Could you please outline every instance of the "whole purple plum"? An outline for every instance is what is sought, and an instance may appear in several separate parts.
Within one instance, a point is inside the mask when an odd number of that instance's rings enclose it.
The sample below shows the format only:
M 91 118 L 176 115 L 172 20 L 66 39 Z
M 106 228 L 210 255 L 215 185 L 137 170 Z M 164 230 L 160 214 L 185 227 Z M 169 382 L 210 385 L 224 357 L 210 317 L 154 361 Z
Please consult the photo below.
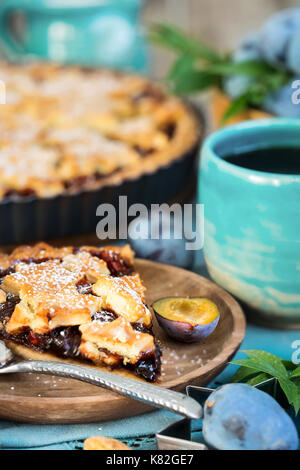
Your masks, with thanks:
M 216 449 L 223 450 L 297 450 L 299 441 L 296 428 L 291 418 L 270 395 L 249 385 L 243 384 L 229 384 L 221 387 L 212 393 L 206 401 L 204 410 L 203 435 L 207 444 Z
M 300 25 L 300 7 L 295 7 L 278 12 L 271 16 L 266 22 L 262 28 L 260 35 L 261 45 L 261 49 L 263 57 L 266 61 L 273 65 L 285 68 L 285 69 L 289 68 L 288 57 L 288 51 L 294 35 L 299 31 Z

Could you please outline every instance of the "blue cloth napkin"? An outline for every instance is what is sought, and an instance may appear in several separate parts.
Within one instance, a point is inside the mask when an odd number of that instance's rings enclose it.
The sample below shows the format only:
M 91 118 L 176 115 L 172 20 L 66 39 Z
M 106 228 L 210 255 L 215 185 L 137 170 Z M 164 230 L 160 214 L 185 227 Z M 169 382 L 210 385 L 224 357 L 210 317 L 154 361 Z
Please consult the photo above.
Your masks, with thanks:
M 140 438 L 140 442 L 147 446 L 150 442 L 152 447 L 154 434 L 180 418 L 178 415 L 165 411 L 155 411 L 150 413 L 144 414 L 136 417 L 101 423 L 69 425 L 42 425 L 26 424 L 10 422 L 0 422 L 0 439 L 1 449 L 37 449 L 68 450 L 83 446 L 79 441 L 94 435 L 103 435 L 109 437 L 114 437 L 126 441 L 130 444 Z

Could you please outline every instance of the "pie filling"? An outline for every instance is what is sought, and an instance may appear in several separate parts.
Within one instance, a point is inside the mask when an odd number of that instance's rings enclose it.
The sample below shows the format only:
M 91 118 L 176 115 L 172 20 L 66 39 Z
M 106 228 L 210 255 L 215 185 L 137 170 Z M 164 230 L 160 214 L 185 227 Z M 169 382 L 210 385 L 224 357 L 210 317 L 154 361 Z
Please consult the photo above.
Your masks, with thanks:
M 0 264 L 0 335 L 4 340 L 28 347 L 36 351 L 52 353 L 60 357 L 80 360 L 108 366 L 112 368 L 125 367 L 133 371 L 137 375 L 149 381 L 156 381 L 159 375 L 161 351 L 155 342 L 152 331 L 151 316 L 144 299 L 144 289 L 138 274 L 134 272 L 130 247 L 102 249 L 87 247 L 57 249 L 45 244 L 39 244 L 34 247 L 21 247 L 10 255 L 0 255 Z

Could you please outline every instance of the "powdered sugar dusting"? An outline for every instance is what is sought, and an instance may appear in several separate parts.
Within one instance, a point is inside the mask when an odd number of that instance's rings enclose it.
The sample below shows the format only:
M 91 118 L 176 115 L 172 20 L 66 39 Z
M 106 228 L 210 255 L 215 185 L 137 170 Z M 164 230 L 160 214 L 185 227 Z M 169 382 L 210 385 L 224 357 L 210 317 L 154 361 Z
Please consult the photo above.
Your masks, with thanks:
M 61 264 L 60 260 L 52 260 L 37 264 L 32 264 L 18 263 L 16 267 L 16 272 L 6 277 L 4 282 L 4 286 L 14 285 L 18 288 L 20 298 L 33 301 L 35 305 L 41 301 L 43 309 L 48 308 L 50 316 L 59 308 L 74 309 L 87 308 L 93 311 L 99 306 L 99 299 L 91 295 L 82 295 L 77 291 L 76 284 L 82 277 L 82 272 L 72 272 L 68 270 Z

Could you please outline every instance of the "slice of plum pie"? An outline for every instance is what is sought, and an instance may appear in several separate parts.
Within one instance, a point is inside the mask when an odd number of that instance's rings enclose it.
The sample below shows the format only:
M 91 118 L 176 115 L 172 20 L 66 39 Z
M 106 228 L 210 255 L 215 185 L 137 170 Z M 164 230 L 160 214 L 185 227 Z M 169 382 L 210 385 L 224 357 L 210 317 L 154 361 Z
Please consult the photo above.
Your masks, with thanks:
M 155 340 L 152 330 L 152 315 L 145 302 L 145 288 L 138 273 L 134 269 L 134 254 L 129 245 L 122 247 L 108 247 L 98 248 L 89 246 L 56 248 L 44 243 L 39 243 L 34 246 L 20 246 L 10 254 L 0 254 L 0 336 L 14 352 L 26 358 L 49 357 L 53 356 L 70 360 L 87 361 L 97 366 L 128 369 L 140 377 L 152 382 L 158 379 L 160 372 L 160 361 L 161 351 Z

